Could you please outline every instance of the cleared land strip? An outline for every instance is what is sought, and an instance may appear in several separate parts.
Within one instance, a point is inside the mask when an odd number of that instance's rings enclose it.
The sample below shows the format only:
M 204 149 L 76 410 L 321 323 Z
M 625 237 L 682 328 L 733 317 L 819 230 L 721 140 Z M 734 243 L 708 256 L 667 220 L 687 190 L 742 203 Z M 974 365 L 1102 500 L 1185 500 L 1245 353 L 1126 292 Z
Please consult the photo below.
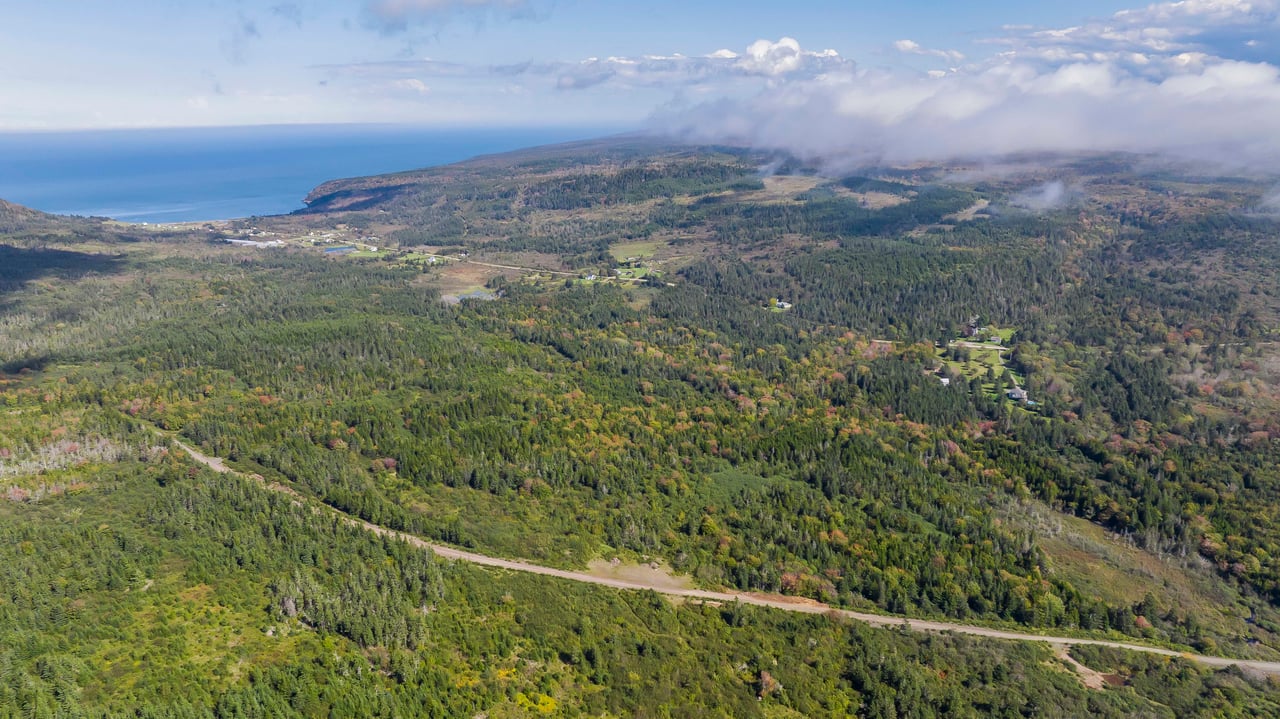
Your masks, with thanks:
M 493 268 L 514 270 L 537 274 L 549 274 L 570 277 L 577 277 L 578 273 L 573 272 L 561 271 L 547 269 L 516 266 L 491 263 L 469 260 L 461 260 L 461 262 Z
M 513 270 L 536 274 L 549 274 L 570 277 L 577 277 L 578 273 L 574 272 L 500 264 L 458 258 L 457 256 L 439 255 L 429 253 L 419 253 L 422 256 L 466 264 L 470 264 L 492 268 Z
M 1039 635 L 963 624 L 871 614 L 832 607 L 826 604 L 802 598 L 755 593 L 737 593 L 665 587 L 643 582 L 595 575 L 484 555 L 426 541 L 418 537 L 360 520 L 330 507 L 324 507 L 347 523 L 379 535 L 400 539 L 414 546 L 429 550 L 442 557 L 476 564 L 626 590 L 649 590 L 663 595 L 721 603 L 740 603 L 800 613 L 840 616 L 880 627 L 904 627 L 917 631 L 947 632 L 1014 641 L 1042 642 L 1057 647 L 1077 645 L 1094 645 L 1181 658 L 1216 667 L 1236 666 L 1264 674 L 1280 676 L 1280 662 L 1238 659 L 1201 655 L 1142 645 L 1105 640 Z M 175 444 L 198 462 L 218 472 L 244 475 L 229 468 L 221 459 L 207 455 L 183 442 L 175 440 Z M 302 496 L 286 486 L 263 481 L 263 485 L 272 490 L 289 495 L 301 501 Z

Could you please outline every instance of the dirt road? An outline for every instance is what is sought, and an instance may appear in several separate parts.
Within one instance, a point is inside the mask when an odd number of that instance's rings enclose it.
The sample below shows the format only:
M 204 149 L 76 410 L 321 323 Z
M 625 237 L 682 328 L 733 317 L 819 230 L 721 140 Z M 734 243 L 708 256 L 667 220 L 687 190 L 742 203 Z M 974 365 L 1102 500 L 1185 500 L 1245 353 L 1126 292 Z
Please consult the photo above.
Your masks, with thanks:
M 1115 641 L 1043 635 L 955 623 L 872 614 L 837 608 L 815 601 L 790 596 L 675 588 L 631 580 L 598 576 L 583 572 L 558 569 L 516 560 L 503 559 L 429 542 L 415 536 L 366 522 L 324 505 L 313 504 L 318 510 L 331 512 L 347 523 L 379 535 L 397 538 L 446 558 L 496 568 L 529 573 L 626 590 L 649 590 L 664 595 L 720 603 L 738 603 L 801 613 L 840 616 L 880 627 L 906 627 L 915 631 L 947 632 L 1006 640 L 1041 642 L 1057 647 L 1094 645 L 1181 658 L 1216 667 L 1237 666 L 1264 674 L 1280 676 L 1280 662 L 1235 659 L 1178 652 L 1167 649 Z M 175 444 L 198 462 L 218 472 L 241 474 L 227 467 L 221 459 L 204 454 L 185 443 L 175 440 Z M 267 488 L 301 499 L 299 495 L 287 486 L 261 481 Z

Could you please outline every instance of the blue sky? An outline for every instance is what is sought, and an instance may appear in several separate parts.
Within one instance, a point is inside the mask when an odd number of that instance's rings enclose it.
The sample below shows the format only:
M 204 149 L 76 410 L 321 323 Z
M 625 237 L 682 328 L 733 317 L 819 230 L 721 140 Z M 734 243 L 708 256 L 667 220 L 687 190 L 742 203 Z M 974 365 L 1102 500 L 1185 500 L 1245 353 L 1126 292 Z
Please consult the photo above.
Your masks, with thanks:
M 998 35 L 1003 24 L 1026 24 L 1055 27 L 1125 7 L 1112 1 L 1037 5 L 1007 1 L 966 3 L 928 2 L 704 2 L 584 0 L 509 2 L 382 0 L 334 2 L 247 0 L 241 2 L 55 0 L 11 6 L 0 32 L 0 68 L 5 68 L 8 101 L 0 105 L 0 127 L 82 127 L 390 120 L 436 124 L 514 122 L 641 122 L 663 98 L 655 92 L 640 98 L 610 97 L 608 102 L 577 102 L 531 87 L 538 97 L 513 100 L 514 83 L 461 83 L 434 76 L 395 78 L 420 81 L 428 90 L 416 92 L 412 81 L 385 87 L 334 80 L 346 65 L 427 59 L 474 66 L 556 62 L 573 63 L 592 57 L 708 54 L 723 48 L 739 51 L 757 39 L 795 38 L 807 48 L 836 49 L 841 55 L 872 64 L 926 65 L 892 50 L 892 42 L 908 38 L 929 47 L 959 48 L 968 54 L 991 51 L 974 43 Z M 507 109 L 521 108 L 525 117 L 508 114 Z
M 733 139 L 813 154 L 878 155 L 903 161 L 973 151 L 991 153 L 1046 149 L 1194 147 L 1218 155 L 1227 144 L 1242 157 L 1280 150 L 1280 0 L 1185 0 L 1147 5 L 1089 0 L 1074 3 L 978 2 L 704 2 L 583 0 L 243 0 L 237 2 L 52 0 L 10 6 L 0 33 L 0 130 L 295 123 L 386 122 L 437 125 L 573 125 L 659 128 L 701 139 Z

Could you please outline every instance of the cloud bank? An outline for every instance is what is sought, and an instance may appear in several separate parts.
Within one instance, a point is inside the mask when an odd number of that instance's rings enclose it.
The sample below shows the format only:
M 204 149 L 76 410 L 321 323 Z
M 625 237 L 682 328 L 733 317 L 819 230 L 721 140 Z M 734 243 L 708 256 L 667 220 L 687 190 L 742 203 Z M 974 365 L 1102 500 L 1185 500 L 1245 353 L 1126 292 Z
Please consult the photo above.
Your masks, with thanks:
M 1264 169 L 1280 169 L 1280 67 L 1258 56 L 1280 40 L 1280 1 L 1186 0 L 1119 13 L 1109 20 L 1060 30 L 1012 28 L 992 43 L 1006 48 L 985 61 L 921 73 L 859 66 L 847 60 L 804 64 L 763 84 L 751 95 L 669 107 L 653 118 L 653 128 L 695 141 L 738 142 L 836 162 L 905 162 L 983 157 L 1035 152 L 1129 151 Z M 897 51 L 949 61 L 957 58 L 946 51 L 929 51 L 910 41 L 898 41 Z M 808 57 L 797 43 L 789 49 L 794 57 Z
M 1013 59 L 983 67 L 930 75 L 910 75 L 874 69 L 829 73 L 769 87 L 746 99 L 717 101 L 665 113 L 654 119 L 656 128 L 698 140 L 731 140 L 792 151 L 809 156 L 837 155 L 856 159 L 904 162 L 1036 152 L 1121 151 L 1166 153 L 1193 159 L 1216 159 L 1244 164 L 1263 163 L 1280 166 L 1280 71 L 1273 65 L 1220 59 L 1189 65 L 1152 80 L 1110 62 L 1074 62 L 1047 69 Z

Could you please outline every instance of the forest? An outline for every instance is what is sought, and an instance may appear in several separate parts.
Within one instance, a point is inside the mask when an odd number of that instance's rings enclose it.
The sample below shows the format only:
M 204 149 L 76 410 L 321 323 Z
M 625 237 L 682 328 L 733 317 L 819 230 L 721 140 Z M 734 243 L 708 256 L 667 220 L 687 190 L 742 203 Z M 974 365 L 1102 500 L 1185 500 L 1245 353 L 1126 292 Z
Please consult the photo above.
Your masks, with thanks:
M 1276 349 L 1280 221 L 1237 213 L 1258 186 L 1189 179 L 1176 195 L 1131 171 L 1066 164 L 1092 191 L 1084 205 L 1032 214 L 1006 202 L 1039 174 L 956 183 L 950 167 L 829 177 L 796 163 L 778 177 L 758 172 L 768 159 L 730 148 L 668 148 L 617 142 L 519 154 L 413 173 L 326 184 L 299 214 L 253 221 L 284 238 L 342 226 L 391 238 L 388 250 L 335 258 L 300 240 L 270 251 L 222 244 L 238 228 L 145 230 L 0 208 L 0 548 L 0 716 L 562 715 L 739 716 L 1275 716 L 1280 695 L 1273 680 L 1166 659 L 1077 647 L 1071 655 L 1115 685 L 1091 690 L 1045 647 L 883 630 L 821 616 L 691 603 L 455 564 L 309 511 L 246 480 L 204 471 L 171 443 L 178 438 L 248 474 L 368 522 L 485 553 L 577 569 L 598 558 L 661 564 L 698 585 L 791 595 L 873 612 L 1138 641 L 1188 651 L 1265 659 L 1280 658 L 1280 355 Z M 490 299 L 445 299 L 466 271 L 488 266 Z M 603 281 L 621 261 L 652 271 L 650 282 Z

